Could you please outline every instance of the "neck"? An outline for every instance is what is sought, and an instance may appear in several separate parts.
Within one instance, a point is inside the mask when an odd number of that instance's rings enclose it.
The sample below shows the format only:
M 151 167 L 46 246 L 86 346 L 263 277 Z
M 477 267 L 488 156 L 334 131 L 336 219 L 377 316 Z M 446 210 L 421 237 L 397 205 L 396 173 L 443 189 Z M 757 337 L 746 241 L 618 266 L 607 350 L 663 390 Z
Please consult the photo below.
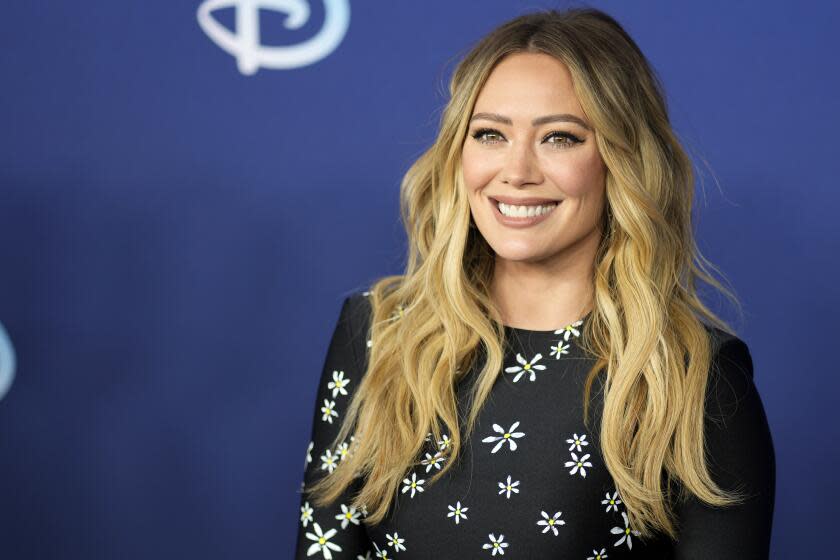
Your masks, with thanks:
M 592 308 L 594 260 L 600 238 L 599 232 L 595 231 L 595 235 L 590 235 L 571 246 L 543 261 L 512 261 L 496 256 L 493 278 L 491 284 L 491 297 L 499 310 L 505 325 L 528 330 L 550 330 L 559 328 L 578 320 Z

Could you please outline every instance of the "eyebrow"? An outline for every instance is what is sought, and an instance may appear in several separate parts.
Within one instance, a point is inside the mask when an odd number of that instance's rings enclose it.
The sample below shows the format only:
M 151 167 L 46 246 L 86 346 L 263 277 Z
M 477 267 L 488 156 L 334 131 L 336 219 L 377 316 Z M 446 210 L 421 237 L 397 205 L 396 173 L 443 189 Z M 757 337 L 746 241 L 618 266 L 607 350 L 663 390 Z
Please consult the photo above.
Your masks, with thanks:
M 555 122 L 572 122 L 578 124 L 587 130 L 591 130 L 590 126 L 580 118 L 571 114 L 564 113 L 562 114 L 556 114 L 539 117 L 532 120 L 532 126 L 537 126 L 548 123 Z M 484 112 L 480 113 L 476 113 L 471 117 L 470 122 L 479 119 L 484 119 L 498 122 L 503 124 L 512 125 L 512 120 L 508 117 L 503 116 L 496 113 L 491 113 Z

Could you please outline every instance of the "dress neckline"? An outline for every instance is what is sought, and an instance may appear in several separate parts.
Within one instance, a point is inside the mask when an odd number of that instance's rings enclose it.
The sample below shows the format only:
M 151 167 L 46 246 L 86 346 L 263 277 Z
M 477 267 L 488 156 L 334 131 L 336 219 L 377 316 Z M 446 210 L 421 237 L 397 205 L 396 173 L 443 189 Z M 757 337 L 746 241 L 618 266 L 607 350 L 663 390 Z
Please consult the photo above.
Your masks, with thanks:
M 504 325 L 503 326 L 506 331 L 522 335 L 534 336 L 553 337 L 558 335 L 560 330 L 573 325 L 580 330 L 583 325 L 589 318 L 592 312 L 591 310 L 579 319 L 570 323 L 551 330 L 534 330 Z

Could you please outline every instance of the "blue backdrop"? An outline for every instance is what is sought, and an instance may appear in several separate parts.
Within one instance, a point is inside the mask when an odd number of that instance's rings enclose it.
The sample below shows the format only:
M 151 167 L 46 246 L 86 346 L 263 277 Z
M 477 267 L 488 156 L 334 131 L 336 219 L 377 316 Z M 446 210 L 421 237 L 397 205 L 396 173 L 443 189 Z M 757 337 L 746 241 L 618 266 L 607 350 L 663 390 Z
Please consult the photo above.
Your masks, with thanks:
M 400 272 L 406 244 L 398 217 L 398 184 L 405 170 L 433 139 L 452 67 L 472 43 L 499 23 L 534 8 L 565 7 L 567 3 L 504 0 L 399 2 L 211 1 L 188 1 L 45 1 L 8 3 L 0 19 L 0 314 L 18 359 L 15 379 L 0 405 L 0 556 L 4 558 L 289 558 L 298 522 L 298 493 L 320 369 L 343 296 L 380 276 Z M 624 23 L 665 81 L 674 124 L 702 174 L 698 203 L 700 248 L 726 273 L 745 304 L 746 321 L 735 324 L 750 347 L 777 449 L 778 491 L 773 542 L 775 558 L 799 558 L 808 551 L 830 551 L 836 532 L 838 423 L 833 414 L 840 385 L 835 353 L 840 294 L 836 280 L 840 250 L 837 214 L 838 42 L 836 3 L 742 2 L 592 2 Z M 268 8 L 286 5 L 290 16 Z

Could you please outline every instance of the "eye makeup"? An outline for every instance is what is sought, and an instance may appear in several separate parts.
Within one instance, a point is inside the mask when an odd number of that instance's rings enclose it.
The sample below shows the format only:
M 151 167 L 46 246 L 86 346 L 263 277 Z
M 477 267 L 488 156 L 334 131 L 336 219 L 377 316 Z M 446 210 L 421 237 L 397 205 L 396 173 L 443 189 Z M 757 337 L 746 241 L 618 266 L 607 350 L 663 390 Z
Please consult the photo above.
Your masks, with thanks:
M 545 142 L 554 137 L 564 139 L 567 141 L 557 142 L 547 142 L 560 149 L 566 149 L 585 142 L 575 135 L 566 131 L 554 130 L 543 137 L 542 141 Z M 490 140 L 486 139 L 486 135 L 494 135 L 503 138 L 505 137 L 497 130 L 492 128 L 480 128 L 471 134 L 472 138 L 483 144 L 496 144 L 499 140 Z

